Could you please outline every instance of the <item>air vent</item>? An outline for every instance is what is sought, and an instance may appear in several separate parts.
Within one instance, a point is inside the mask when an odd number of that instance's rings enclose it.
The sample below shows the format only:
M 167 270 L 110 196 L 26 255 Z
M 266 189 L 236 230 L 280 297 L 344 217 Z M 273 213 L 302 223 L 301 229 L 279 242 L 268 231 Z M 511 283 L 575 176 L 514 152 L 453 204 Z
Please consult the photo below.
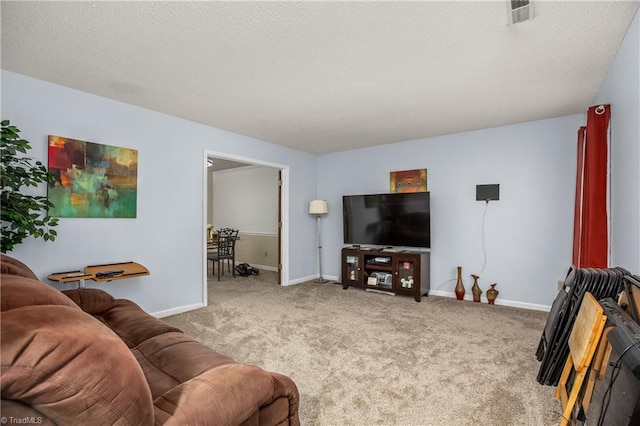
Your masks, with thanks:
M 532 19 L 533 15 L 532 6 L 529 0 L 507 0 L 509 21 L 509 24 L 514 24 L 528 20 Z

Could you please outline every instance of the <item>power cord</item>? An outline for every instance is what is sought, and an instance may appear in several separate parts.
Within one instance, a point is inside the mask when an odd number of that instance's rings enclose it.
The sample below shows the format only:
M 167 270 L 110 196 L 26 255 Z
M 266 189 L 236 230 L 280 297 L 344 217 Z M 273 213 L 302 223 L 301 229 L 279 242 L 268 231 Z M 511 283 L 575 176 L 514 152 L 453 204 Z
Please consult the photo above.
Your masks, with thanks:
M 435 290 L 437 290 L 443 287 L 449 283 L 452 282 L 456 282 L 457 280 L 457 278 L 453 278 L 445 281 L 436 287 Z
M 483 262 L 482 267 L 478 275 L 482 275 L 483 272 L 486 266 L 487 260 L 486 240 L 485 235 L 485 228 L 487 209 L 488 211 L 489 200 L 486 200 L 485 208 L 482 216 L 481 231 L 481 238 L 483 258 Z
M 631 344 L 623 350 L 621 354 L 616 362 L 613 366 L 613 368 L 610 379 L 609 384 L 603 396 L 600 415 L 598 421 L 598 426 L 603 426 L 604 424 L 605 415 L 609 405 L 611 397 L 611 391 L 614 384 L 621 370 L 622 362 L 623 358 L 629 350 L 639 345 L 640 345 L 640 341 Z

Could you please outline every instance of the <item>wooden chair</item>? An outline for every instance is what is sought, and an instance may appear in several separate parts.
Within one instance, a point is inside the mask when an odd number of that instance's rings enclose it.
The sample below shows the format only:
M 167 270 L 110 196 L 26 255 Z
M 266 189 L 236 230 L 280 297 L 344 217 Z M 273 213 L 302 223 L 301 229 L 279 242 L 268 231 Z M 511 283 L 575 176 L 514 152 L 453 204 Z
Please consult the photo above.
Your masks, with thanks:
M 607 317 L 603 313 L 603 309 L 591 293 L 587 292 L 583 299 L 569 338 L 569 345 L 570 351 L 555 394 L 556 398 L 561 400 L 563 414 L 559 425 L 577 424 L 574 415 L 574 408 L 583 388 L 583 384 L 593 358 L 602 336 Z M 574 377 L 569 390 L 566 385 L 570 382 L 570 376 Z
M 229 228 L 225 228 L 218 231 L 218 237 L 213 251 L 207 253 L 207 259 L 212 262 L 213 266 L 212 273 L 215 274 L 216 264 L 217 262 L 218 270 L 217 276 L 219 282 L 220 280 L 221 273 L 224 274 L 224 262 L 226 262 L 230 273 L 231 271 L 233 276 L 235 279 L 235 246 L 238 234 L 238 230 L 234 230 Z

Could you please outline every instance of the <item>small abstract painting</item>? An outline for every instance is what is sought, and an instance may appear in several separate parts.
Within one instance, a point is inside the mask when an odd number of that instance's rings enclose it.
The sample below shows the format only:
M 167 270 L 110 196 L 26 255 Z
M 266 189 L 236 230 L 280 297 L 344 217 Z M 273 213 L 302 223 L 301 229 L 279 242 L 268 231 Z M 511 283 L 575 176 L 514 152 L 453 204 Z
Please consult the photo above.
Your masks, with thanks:
M 417 170 L 398 171 L 390 172 L 390 190 L 392 193 L 427 192 L 427 169 L 415 169 Z
M 54 175 L 56 181 L 48 186 L 48 198 L 56 206 L 49 210 L 49 215 L 56 217 L 126 218 L 135 218 L 137 213 L 137 178 L 138 150 L 106 145 L 49 135 L 48 160 L 49 172 Z

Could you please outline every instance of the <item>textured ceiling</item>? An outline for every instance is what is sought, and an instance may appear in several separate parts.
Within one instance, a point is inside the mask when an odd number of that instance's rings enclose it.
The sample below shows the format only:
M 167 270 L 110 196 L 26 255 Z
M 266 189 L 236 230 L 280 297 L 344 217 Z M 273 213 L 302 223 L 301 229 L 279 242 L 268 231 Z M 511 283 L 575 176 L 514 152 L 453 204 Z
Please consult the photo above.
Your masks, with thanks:
M 593 100 L 638 6 L 638 2 L 587 1 L 533 2 L 534 20 L 507 26 L 507 1 L 337 2 L 2 2 L 2 68 L 7 70 L 309 152 L 322 153 L 365 147 L 584 112 Z

